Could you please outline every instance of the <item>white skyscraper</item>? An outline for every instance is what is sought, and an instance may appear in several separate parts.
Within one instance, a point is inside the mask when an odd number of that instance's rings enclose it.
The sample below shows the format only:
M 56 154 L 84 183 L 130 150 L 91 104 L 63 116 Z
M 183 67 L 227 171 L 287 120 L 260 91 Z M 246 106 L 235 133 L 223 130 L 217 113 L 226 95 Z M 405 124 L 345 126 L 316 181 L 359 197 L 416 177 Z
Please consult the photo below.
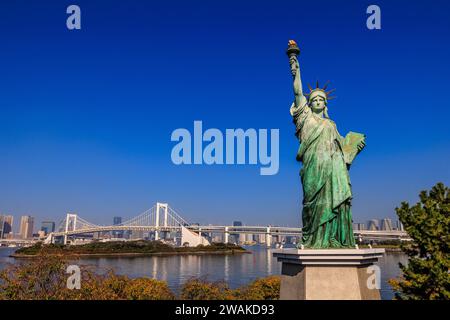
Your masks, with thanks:
M 386 218 L 382 220 L 381 229 L 381 230 L 386 231 L 391 231 L 393 230 L 392 223 L 391 219 L 387 218 Z
M 368 223 L 368 230 L 373 231 L 379 230 L 379 225 L 378 220 L 374 219 L 373 220 L 369 220 Z

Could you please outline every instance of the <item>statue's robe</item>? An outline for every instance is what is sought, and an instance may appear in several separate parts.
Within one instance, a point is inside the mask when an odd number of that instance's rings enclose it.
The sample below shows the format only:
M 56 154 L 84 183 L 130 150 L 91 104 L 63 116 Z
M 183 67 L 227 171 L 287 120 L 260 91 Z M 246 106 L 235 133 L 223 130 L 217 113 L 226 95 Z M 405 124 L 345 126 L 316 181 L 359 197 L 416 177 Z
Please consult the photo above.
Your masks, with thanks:
M 302 217 L 303 225 L 302 229 L 303 233 L 302 243 L 308 248 L 343 248 L 356 246 L 353 234 L 351 208 L 351 200 L 352 196 L 351 185 L 347 167 L 349 164 L 345 162 L 343 148 L 344 138 L 338 133 L 335 123 L 329 119 L 321 117 L 313 113 L 307 104 L 306 98 L 302 96 L 298 107 L 292 106 L 291 111 L 296 127 L 296 135 L 301 143 L 296 159 L 304 164 L 300 172 L 303 189 L 303 206 Z

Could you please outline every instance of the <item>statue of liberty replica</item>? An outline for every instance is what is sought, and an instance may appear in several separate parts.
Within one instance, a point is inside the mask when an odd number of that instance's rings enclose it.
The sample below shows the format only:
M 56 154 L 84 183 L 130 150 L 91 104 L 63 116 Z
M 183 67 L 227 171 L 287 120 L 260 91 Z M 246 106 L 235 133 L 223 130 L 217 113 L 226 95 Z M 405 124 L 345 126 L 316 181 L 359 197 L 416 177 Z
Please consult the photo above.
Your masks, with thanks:
M 287 51 L 293 77 L 294 101 L 290 109 L 296 128 L 296 136 L 301 143 L 296 158 L 303 164 L 300 175 L 303 188 L 302 233 L 302 245 L 306 248 L 316 249 L 333 248 L 355 248 L 355 241 L 353 233 L 351 206 L 352 193 L 350 180 L 348 171 L 355 157 L 365 147 L 365 136 L 351 131 L 345 138 L 340 135 L 335 124 L 328 116 L 328 103 L 331 91 L 327 91 L 327 84 L 321 89 L 318 81 L 315 88 L 309 87 L 309 93 L 304 93 L 302 86 L 298 57 L 300 51 L 295 41 L 290 40 Z

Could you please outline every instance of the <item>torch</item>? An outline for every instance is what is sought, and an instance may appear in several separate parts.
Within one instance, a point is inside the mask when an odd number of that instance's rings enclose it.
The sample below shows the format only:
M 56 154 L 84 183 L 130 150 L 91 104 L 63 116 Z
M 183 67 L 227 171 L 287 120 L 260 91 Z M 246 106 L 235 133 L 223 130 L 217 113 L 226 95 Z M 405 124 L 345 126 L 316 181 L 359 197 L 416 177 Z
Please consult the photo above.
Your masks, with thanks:
M 300 53 L 300 49 L 297 44 L 294 40 L 289 40 L 288 45 L 288 49 L 287 47 L 286 54 L 288 55 L 290 62 L 291 60 L 292 57 L 298 58 L 297 57 Z M 293 64 L 291 64 L 291 69 L 295 68 L 296 66 Z M 293 74 L 295 74 L 293 70 Z
M 300 54 L 300 50 L 297 44 L 294 40 L 289 40 L 288 45 L 288 49 L 287 47 L 286 53 L 290 59 L 293 56 L 297 56 Z

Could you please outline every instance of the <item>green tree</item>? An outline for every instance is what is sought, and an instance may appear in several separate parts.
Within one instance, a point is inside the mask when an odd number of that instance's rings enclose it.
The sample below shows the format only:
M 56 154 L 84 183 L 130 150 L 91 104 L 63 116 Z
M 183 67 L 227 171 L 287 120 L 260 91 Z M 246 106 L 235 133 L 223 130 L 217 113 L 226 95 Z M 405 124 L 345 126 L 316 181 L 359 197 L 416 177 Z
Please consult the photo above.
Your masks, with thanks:
M 450 297 L 450 276 L 449 272 L 450 264 L 449 248 L 450 244 L 449 236 L 450 218 L 450 189 L 442 183 L 438 183 L 428 192 L 422 191 L 419 196 L 421 201 L 411 207 L 406 202 L 402 202 L 401 207 L 395 209 L 408 234 L 414 241 L 402 244 L 402 250 L 410 257 L 407 265 L 399 264 L 403 274 L 400 279 L 390 279 L 390 284 L 396 291 L 395 298 L 403 300 L 438 299 L 447 301 Z

